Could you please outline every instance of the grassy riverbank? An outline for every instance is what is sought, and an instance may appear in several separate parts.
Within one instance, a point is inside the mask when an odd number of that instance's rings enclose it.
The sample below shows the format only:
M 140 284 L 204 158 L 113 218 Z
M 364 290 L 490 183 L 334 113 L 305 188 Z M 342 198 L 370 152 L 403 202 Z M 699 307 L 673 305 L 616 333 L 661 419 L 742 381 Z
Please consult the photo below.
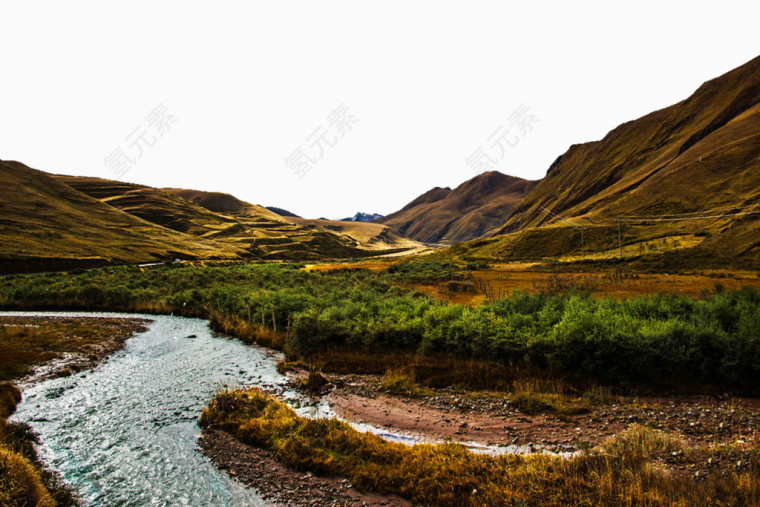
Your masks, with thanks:
M 358 432 L 346 423 L 332 419 L 308 419 L 297 416 L 293 410 L 259 389 L 220 392 L 204 412 L 201 425 L 228 431 L 240 441 L 267 449 L 279 460 L 298 470 L 346 477 L 360 490 L 399 495 L 416 503 L 429 505 L 522 505 L 538 503 L 545 505 L 660 505 L 746 505 L 760 502 L 760 462 L 756 449 L 751 455 L 751 464 L 741 471 L 714 475 L 698 482 L 688 477 L 669 475 L 652 466 L 656 458 L 681 453 L 697 454 L 701 460 L 728 451 L 728 448 L 691 448 L 671 435 L 643 427 L 634 427 L 597 448 L 568 459 L 542 454 L 492 457 L 473 453 L 456 444 L 407 446 L 385 441 L 374 435 Z
M 465 280 L 471 267 L 449 263 L 416 262 L 377 271 L 358 269 L 308 271 L 294 264 L 191 266 L 164 266 L 142 270 L 136 267 L 105 268 L 80 272 L 5 277 L 0 282 L 0 308 L 72 308 L 162 312 L 210 318 L 215 329 L 287 351 L 288 356 L 337 371 L 381 373 L 389 367 L 413 367 L 418 382 L 438 382 L 435 371 L 460 372 L 446 379 L 453 384 L 486 380 L 503 385 L 528 375 L 553 376 L 575 384 L 600 384 L 621 389 L 732 391 L 754 394 L 760 374 L 760 293 L 750 288 L 728 292 L 719 286 L 699 300 L 673 293 L 618 300 L 600 299 L 576 290 L 533 293 L 519 292 L 475 306 L 446 303 L 410 287 L 417 283 Z M 489 374 L 472 376 L 473 370 Z
M 76 501 L 67 488 L 60 483 L 56 476 L 45 470 L 33 445 L 39 443 L 36 436 L 27 425 L 8 422 L 6 418 L 12 415 L 21 399 L 21 393 L 15 385 L 3 382 L 0 386 L 0 505 L 9 506 L 27 506 L 52 507 L 58 505 L 77 505 Z
M 69 506 L 78 505 L 78 501 L 71 490 L 64 484 L 56 474 L 46 469 L 38 456 L 35 446 L 39 443 L 38 437 L 27 424 L 7 421 L 21 400 L 22 393 L 12 382 L 30 374 L 37 366 L 50 365 L 53 360 L 59 362 L 46 373 L 51 376 L 68 375 L 80 370 L 93 367 L 99 361 L 121 348 L 127 338 L 136 332 L 144 330 L 144 321 L 132 319 L 94 319 L 39 317 L 0 317 L 0 348 L 3 352 L 0 356 L 0 506 Z M 65 356 L 66 360 L 60 361 Z

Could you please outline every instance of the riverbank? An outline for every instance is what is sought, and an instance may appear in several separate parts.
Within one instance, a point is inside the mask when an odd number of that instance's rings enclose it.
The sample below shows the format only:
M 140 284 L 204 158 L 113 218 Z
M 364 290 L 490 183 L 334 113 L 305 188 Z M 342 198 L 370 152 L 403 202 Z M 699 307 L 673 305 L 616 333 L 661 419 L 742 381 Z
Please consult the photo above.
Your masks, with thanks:
M 128 338 L 147 329 L 145 319 L 108 319 L 45 317 L 16 317 L 0 316 L 0 350 L 4 351 L 0 358 L 0 396 L 2 403 L 0 414 L 0 505 L 72 506 L 80 504 L 76 494 L 62 480 L 59 474 L 48 469 L 39 457 L 36 446 L 40 443 L 39 437 L 27 424 L 6 421 L 14 414 L 23 394 L 11 381 L 28 386 L 50 378 L 65 376 L 95 367 L 123 346 Z
M 324 399 L 338 416 L 353 423 L 366 424 L 425 442 L 447 441 L 503 447 L 510 452 L 545 451 L 555 453 L 571 453 L 596 446 L 635 425 L 643 425 L 675 435 L 690 446 L 720 446 L 741 442 L 756 448 L 760 442 L 760 400 L 755 398 L 696 396 L 674 396 L 644 397 L 614 396 L 603 390 L 584 396 L 535 391 L 505 392 L 471 391 L 452 389 L 417 388 L 414 396 L 388 393 L 388 377 L 376 375 L 325 375 L 329 386 L 323 389 Z M 306 374 L 290 373 L 294 385 Z
M 276 460 L 268 450 L 242 443 L 226 432 L 210 429 L 204 429 L 199 443 L 202 453 L 210 458 L 215 466 L 246 486 L 256 489 L 265 499 L 279 505 L 342 506 L 348 507 L 365 506 L 381 506 L 398 507 L 412 505 L 401 498 L 359 492 L 344 478 L 319 477 L 309 472 L 299 472 L 284 465 Z
M 204 412 L 200 424 L 209 431 L 225 431 L 241 442 L 266 450 L 280 462 L 298 471 L 343 477 L 361 491 L 397 494 L 415 503 L 435 505 L 501 505 L 505 502 L 552 505 L 582 504 L 595 505 L 626 504 L 700 505 L 719 503 L 729 505 L 753 505 L 759 502 L 760 459 L 756 439 L 703 443 L 663 429 L 656 429 L 641 423 L 627 423 L 622 431 L 570 455 L 535 452 L 522 454 L 506 453 L 495 456 L 470 452 L 460 445 L 407 445 L 385 441 L 374 435 L 359 432 L 345 423 L 332 419 L 309 419 L 300 417 L 270 394 L 254 388 L 220 392 Z M 748 413 L 734 409 L 748 428 L 755 426 L 753 421 L 745 422 Z M 366 406 L 376 403 L 379 398 L 367 398 Z
M 127 339 L 135 334 L 146 330 L 149 320 L 137 318 L 50 317 L 46 316 L 28 317 L 0 316 L 0 348 L 5 352 L 0 359 L 0 381 L 13 381 L 23 384 L 35 383 L 50 378 L 69 375 L 77 372 L 94 368 L 104 360 L 123 347 Z

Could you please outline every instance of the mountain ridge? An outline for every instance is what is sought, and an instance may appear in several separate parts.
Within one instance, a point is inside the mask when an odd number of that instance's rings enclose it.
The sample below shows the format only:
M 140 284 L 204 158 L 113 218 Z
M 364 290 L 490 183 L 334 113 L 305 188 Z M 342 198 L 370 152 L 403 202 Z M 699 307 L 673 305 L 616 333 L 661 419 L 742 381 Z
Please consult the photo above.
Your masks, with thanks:
M 490 255 L 503 258 L 581 255 L 585 244 L 586 253 L 615 256 L 627 249 L 641 255 L 648 253 L 656 243 L 672 242 L 670 249 L 690 249 L 703 255 L 760 256 L 760 245 L 757 239 L 760 226 L 754 213 L 760 204 L 760 56 L 741 66 L 702 84 L 686 99 L 615 127 L 600 140 L 573 145 L 550 165 L 545 175 L 494 235 L 502 238 L 473 249 L 471 255 Z M 715 209 L 719 216 L 709 219 Z
M 462 183 L 454 189 L 435 187 L 419 196 L 398 211 L 390 214 L 377 221 L 388 226 L 413 239 L 426 243 L 445 243 L 450 244 L 475 239 L 492 233 L 504 224 L 505 220 L 537 182 L 507 175 L 494 171 L 489 171 L 478 175 Z

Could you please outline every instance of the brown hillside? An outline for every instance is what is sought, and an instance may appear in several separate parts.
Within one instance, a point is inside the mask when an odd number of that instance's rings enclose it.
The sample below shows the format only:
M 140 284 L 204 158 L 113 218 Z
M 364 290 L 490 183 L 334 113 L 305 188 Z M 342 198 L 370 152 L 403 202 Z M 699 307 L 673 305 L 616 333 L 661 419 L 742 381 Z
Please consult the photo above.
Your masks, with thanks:
M 660 244 L 666 249 L 694 247 L 701 251 L 733 256 L 756 255 L 759 246 L 760 192 L 760 62 L 759 58 L 704 84 L 688 99 L 615 128 L 602 140 L 573 146 L 552 164 L 546 175 L 518 207 L 498 234 L 519 233 L 473 248 L 483 254 L 499 257 L 538 257 L 581 254 L 580 225 L 584 228 L 587 252 L 618 255 L 617 221 L 620 216 L 622 245 L 629 255 L 649 253 Z
M 657 216 L 701 211 L 721 207 L 740 207 L 755 202 L 760 186 L 760 175 L 755 166 L 760 148 L 758 105 L 760 101 L 760 56 L 745 65 L 704 84 L 689 99 L 617 127 L 600 141 L 573 146 L 553 163 L 546 175 L 520 206 L 502 232 L 508 232 L 523 214 L 523 225 L 539 225 L 556 221 L 540 206 L 567 217 L 584 217 L 578 223 L 613 220 L 618 216 Z
M 218 243 L 227 245 L 245 255 L 265 259 L 311 260 L 358 257 L 377 255 L 379 250 L 386 250 L 390 253 L 418 246 L 412 242 L 380 242 L 364 234 L 353 237 L 344 230 L 336 231 L 310 224 L 301 224 L 282 217 L 264 208 L 240 200 L 228 194 L 180 189 L 159 189 L 97 178 L 85 177 L 57 176 L 59 180 L 78 190 L 109 205 L 135 216 L 158 225 L 199 238 L 211 239 Z
M 114 262 L 147 262 L 177 258 L 236 258 L 245 252 L 238 248 L 192 237 L 160 226 L 115 208 L 74 189 L 52 175 L 32 169 L 18 162 L 0 161 L 0 220 L 0 255 L 4 272 L 44 269 L 65 266 L 72 267 L 104 264 Z
M 281 216 L 267 208 L 242 201 L 228 194 L 179 189 L 164 189 L 162 190 L 182 197 L 210 210 L 225 213 L 237 220 L 254 224 L 272 231 L 280 230 L 289 231 L 289 235 L 296 233 L 310 235 L 321 235 L 350 249 L 361 249 L 356 255 L 361 256 L 374 251 L 378 253 L 394 253 L 404 250 L 420 249 L 422 245 L 402 236 L 385 226 L 379 224 L 345 221 L 336 221 L 321 219 L 306 219 L 296 216 Z
M 389 227 L 378 223 L 316 219 L 291 218 L 296 222 L 303 225 L 311 226 L 337 234 L 365 248 L 375 250 L 394 250 L 421 249 L 422 245 L 417 242 L 400 235 Z
M 194 204 L 216 213 L 226 214 L 230 213 L 235 214 L 244 214 L 254 217 L 258 216 L 265 220 L 287 222 L 290 221 L 264 207 L 248 203 L 226 193 L 201 191 L 186 189 L 165 188 L 161 191 L 178 196 Z
M 490 234 L 503 225 L 507 218 L 537 183 L 492 171 L 481 174 L 465 182 L 453 190 L 437 187 L 423 194 L 400 210 L 377 221 L 386 225 L 413 239 L 427 243 L 454 243 L 470 240 Z

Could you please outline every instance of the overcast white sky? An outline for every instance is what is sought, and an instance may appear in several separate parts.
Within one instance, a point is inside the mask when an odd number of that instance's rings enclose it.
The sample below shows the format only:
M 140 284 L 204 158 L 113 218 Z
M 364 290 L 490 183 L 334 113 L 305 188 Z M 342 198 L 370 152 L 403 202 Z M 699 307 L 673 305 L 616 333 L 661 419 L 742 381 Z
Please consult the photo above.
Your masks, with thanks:
M 599 139 L 615 126 L 686 98 L 702 83 L 760 55 L 760 2 L 635 2 L 624 8 L 619 2 L 389 1 L 159 2 L 155 1 L 101 2 L 0 2 L 0 158 L 17 160 L 47 172 L 105 177 L 146 184 L 229 192 L 249 202 L 282 207 L 307 217 L 339 218 L 360 211 L 388 214 L 434 186 L 455 186 L 477 174 L 465 159 L 478 160 L 478 166 L 532 179 L 542 178 L 551 162 L 572 144 Z M 311 169 L 300 178 L 285 161 L 296 161 Z M 522 105 L 522 124 L 509 116 Z

